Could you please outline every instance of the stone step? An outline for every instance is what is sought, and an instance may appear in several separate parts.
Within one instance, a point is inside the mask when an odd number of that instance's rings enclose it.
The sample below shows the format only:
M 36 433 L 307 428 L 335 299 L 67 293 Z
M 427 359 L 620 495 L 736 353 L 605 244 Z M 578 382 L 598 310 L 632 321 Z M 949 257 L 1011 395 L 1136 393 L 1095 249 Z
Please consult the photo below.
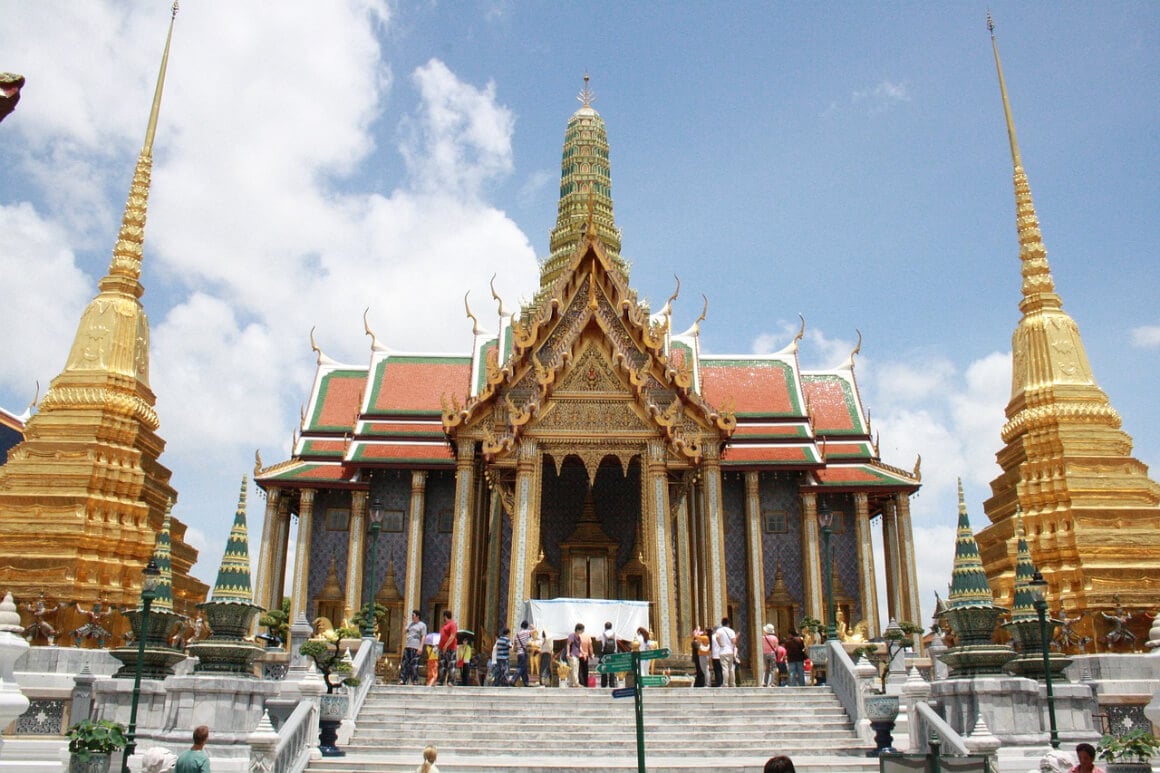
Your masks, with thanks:
M 472 688 L 378 685 L 367 696 L 344 757 L 319 759 L 307 768 L 312 773 L 387 773 L 416 770 L 425 744 L 439 747 L 438 768 L 446 773 L 518 771 L 626 771 L 638 769 L 634 701 L 612 698 L 610 689 Z M 877 761 L 864 756 L 869 747 L 861 744 L 843 708 L 828 688 L 737 688 L 731 689 L 647 688 L 643 698 L 646 765 L 650 773 L 669 771 L 758 771 L 773 753 L 789 754 L 803 773 L 834 770 L 855 773 L 877 770 Z

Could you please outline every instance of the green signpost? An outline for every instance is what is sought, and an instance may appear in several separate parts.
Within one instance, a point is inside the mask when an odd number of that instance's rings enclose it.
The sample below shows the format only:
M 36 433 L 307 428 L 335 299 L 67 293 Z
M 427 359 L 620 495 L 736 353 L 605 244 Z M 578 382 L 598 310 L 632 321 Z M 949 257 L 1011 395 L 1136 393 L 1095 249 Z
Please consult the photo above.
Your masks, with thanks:
M 633 675 L 634 687 L 613 690 L 613 698 L 628 697 L 630 689 L 635 701 L 635 712 L 638 755 L 638 773 L 646 773 L 643 726 L 643 686 L 666 686 L 670 680 L 668 675 L 641 675 L 640 661 L 669 658 L 671 652 L 667 647 L 652 650 L 627 652 L 604 656 L 598 664 L 597 671 L 602 674 L 625 672 L 629 672 Z

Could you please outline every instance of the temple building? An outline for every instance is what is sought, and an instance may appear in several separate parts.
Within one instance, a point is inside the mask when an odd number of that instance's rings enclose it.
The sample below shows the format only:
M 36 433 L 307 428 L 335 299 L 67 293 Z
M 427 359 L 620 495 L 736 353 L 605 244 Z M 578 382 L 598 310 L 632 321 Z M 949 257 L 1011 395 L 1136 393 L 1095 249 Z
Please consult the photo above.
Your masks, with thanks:
M 171 472 L 158 461 L 166 443 L 157 433 L 160 423 L 149 381 L 149 326 L 140 298 L 144 231 L 152 165 L 152 150 L 168 53 L 167 41 L 143 149 L 140 153 L 108 273 L 99 282 L 99 292 L 83 312 L 65 365 L 23 427 L 23 440 L 8 450 L 7 461 L 0 469 L 0 585 L 22 602 L 42 595 L 62 607 L 55 618 L 58 630 L 66 633 L 90 621 L 96 604 L 105 612 L 139 604 L 142 570 L 153 551 L 156 536 L 177 493 L 170 484 Z M 190 614 L 205 597 L 209 586 L 189 574 L 198 552 L 183 541 L 186 525 L 174 518 L 171 524 L 174 607 L 179 614 Z M 128 621 L 117 613 L 102 618 L 102 624 L 115 638 L 128 629 Z
M 405 612 L 418 608 L 430 626 L 446 608 L 487 642 L 518 618 L 524 600 L 562 597 L 648 601 L 653 638 L 677 652 L 692 629 L 730 616 L 744 643 L 756 642 L 766 621 L 785 631 L 804 616 L 824 617 L 824 566 L 830 562 L 836 606 L 849 628 L 876 636 L 891 618 L 918 621 L 919 613 L 909 502 L 921 475 L 883 464 L 854 376 L 854 352 L 833 370 L 807 371 L 798 366 L 800 334 L 777 353 L 724 355 L 702 352 L 699 334 L 706 312 L 681 333 L 672 326 L 679 287 L 655 314 L 632 289 L 614 216 L 606 129 L 586 84 L 565 131 L 558 216 L 534 298 L 515 313 L 497 296 L 491 324 L 473 315 L 459 354 L 404 353 L 389 347 L 372 332 L 367 363 L 338 364 L 317 348 L 317 371 L 290 459 L 266 467 L 258 458 L 254 479 L 268 493 L 254 601 L 275 608 L 290 577 L 292 618 L 351 617 L 373 596 L 390 611 L 382 633 L 388 653 L 398 651 Z M 832 516 L 832 562 L 824 561 L 819 514 Z M 871 531 L 881 528 L 885 576 L 877 574 Z M 291 519 L 298 518 L 295 563 L 287 566 Z M 878 609 L 879 584 L 884 585 L 889 609 Z
M 991 35 L 1012 154 L 1022 281 L 1021 318 L 1012 337 L 1012 389 L 1002 433 L 1003 447 L 996 456 L 1002 472 L 991 484 L 993 494 L 983 506 L 991 523 L 976 536 L 989 581 L 1001 605 L 1013 606 L 1016 554 L 1016 514 L 1021 511 L 1032 561 L 1048 582 L 1053 613 L 1062 606 L 1061 616 L 1083 616 L 1076 629 L 1093 640 L 1098 651 L 1106 648 L 1105 635 L 1113 624 L 1107 616 L 1132 615 L 1129 627 L 1143 643 L 1160 588 L 1160 486 L 1148 476 L 1148 467 L 1132 456 L 1132 438 L 1121 429 L 1121 418 L 1096 382 L 1076 323 L 1064 310 L 1056 292 L 1015 131 L 997 47 Z

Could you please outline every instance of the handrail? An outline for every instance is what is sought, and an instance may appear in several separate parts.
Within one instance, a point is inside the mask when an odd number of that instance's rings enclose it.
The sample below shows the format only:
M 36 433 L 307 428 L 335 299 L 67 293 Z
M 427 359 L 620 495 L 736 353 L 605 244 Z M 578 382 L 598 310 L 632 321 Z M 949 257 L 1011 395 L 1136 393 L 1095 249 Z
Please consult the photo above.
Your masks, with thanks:
M 912 718 L 911 733 L 912 747 L 919 748 L 934 734 L 957 756 L 971 755 L 964 738 L 955 731 L 934 709 L 928 702 L 921 700 L 915 703 L 914 714 Z
M 852 723 L 857 724 L 864 716 L 863 695 L 859 679 L 855 671 L 853 662 L 837 638 L 826 642 L 827 650 L 827 682 L 841 703 Z
M 303 701 L 298 704 L 279 730 L 279 739 L 275 748 L 275 754 L 271 773 L 301 773 L 309 763 L 311 750 L 317 743 L 317 704 L 312 701 Z
M 364 637 L 352 665 L 352 675 L 358 678 L 359 682 L 352 692 L 348 710 L 347 718 L 354 719 L 358 714 L 375 681 L 379 647 L 379 642 L 371 637 Z

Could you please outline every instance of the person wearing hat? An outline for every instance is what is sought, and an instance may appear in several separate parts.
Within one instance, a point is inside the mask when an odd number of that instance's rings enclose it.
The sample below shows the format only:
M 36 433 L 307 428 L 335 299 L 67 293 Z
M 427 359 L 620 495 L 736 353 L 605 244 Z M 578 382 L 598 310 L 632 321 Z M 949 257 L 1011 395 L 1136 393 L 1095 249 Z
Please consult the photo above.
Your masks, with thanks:
M 774 687 L 778 685 L 777 664 L 777 656 L 779 645 L 779 640 L 775 632 L 775 627 L 772 623 L 768 623 L 763 626 L 762 646 L 764 669 L 762 687 Z

